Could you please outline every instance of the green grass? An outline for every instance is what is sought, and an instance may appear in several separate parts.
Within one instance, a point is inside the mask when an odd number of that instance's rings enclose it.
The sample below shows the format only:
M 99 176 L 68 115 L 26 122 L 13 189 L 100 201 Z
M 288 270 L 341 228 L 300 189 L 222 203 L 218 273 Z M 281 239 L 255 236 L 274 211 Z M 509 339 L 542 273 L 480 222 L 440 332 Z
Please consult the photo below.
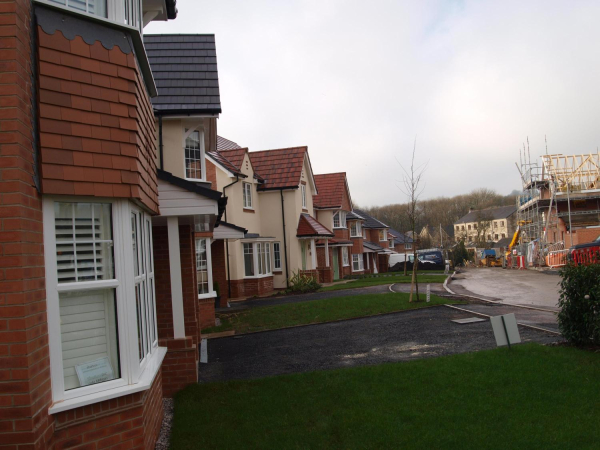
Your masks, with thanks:
M 404 274 L 385 277 L 364 278 L 350 281 L 346 283 L 321 288 L 320 291 L 332 291 L 365 287 L 388 284 L 405 283 L 410 283 L 412 278 L 410 274 L 406 276 Z M 425 275 L 418 275 L 419 286 L 429 283 L 442 283 L 446 280 L 446 275 L 436 275 L 429 274 Z
M 171 447 L 175 450 L 190 449 L 241 449 L 250 448 L 273 449 L 337 448 L 474 449 L 597 449 L 599 444 L 600 390 L 600 355 L 568 347 L 544 347 L 533 343 L 502 349 L 394 364 L 281 376 L 256 380 L 192 385 L 176 395 Z
M 371 294 L 332 298 L 271 306 L 257 307 L 234 313 L 217 314 L 221 321 L 221 326 L 204 329 L 202 333 L 208 333 L 235 330 L 237 334 L 274 329 L 307 324 L 320 323 L 343 319 L 367 316 L 377 314 L 451 303 L 460 303 L 455 300 L 450 300 L 431 295 L 430 304 L 424 301 L 409 303 L 409 295 L 401 293 L 386 293 L 382 294 Z

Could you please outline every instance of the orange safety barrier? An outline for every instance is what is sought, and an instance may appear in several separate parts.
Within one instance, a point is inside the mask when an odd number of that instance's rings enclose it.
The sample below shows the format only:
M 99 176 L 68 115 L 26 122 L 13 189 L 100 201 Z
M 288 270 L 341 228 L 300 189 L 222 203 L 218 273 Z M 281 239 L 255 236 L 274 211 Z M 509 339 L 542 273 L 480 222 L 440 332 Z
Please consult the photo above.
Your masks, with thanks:
M 548 254 L 545 259 L 547 266 L 551 268 L 561 267 L 567 265 L 567 256 L 570 250 L 561 250 L 557 251 L 553 251 Z

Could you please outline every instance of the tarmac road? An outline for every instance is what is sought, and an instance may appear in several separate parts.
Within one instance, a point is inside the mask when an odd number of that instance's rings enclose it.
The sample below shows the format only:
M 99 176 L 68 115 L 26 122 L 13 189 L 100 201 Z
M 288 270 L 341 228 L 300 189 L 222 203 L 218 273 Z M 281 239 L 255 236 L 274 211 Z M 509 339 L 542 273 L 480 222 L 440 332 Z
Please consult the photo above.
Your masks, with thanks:
M 461 269 L 461 273 L 457 274 L 448 287 L 457 294 L 478 296 L 493 301 L 499 301 L 508 305 L 521 305 L 538 307 L 554 311 L 558 310 L 557 304 L 559 297 L 559 288 L 560 276 L 555 273 L 546 273 L 534 270 L 517 270 L 497 268 L 473 268 L 469 269 Z

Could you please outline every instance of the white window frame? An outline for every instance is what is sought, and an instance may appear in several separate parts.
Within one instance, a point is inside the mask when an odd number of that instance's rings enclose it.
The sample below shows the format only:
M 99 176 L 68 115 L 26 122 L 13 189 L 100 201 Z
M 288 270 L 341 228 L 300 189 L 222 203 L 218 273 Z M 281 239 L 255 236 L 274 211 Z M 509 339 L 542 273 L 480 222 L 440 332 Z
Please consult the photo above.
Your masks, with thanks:
M 301 184 L 300 187 L 301 191 L 302 207 L 303 209 L 307 209 L 306 192 L 306 186 L 305 184 Z
M 140 0 L 107 0 L 107 17 L 102 16 L 86 12 L 48 0 L 34 0 L 37 2 L 46 4 L 56 8 L 62 9 L 72 13 L 82 15 L 99 21 L 108 22 L 139 31 L 141 33 L 143 29 L 142 5 Z M 125 12 L 125 4 L 129 5 L 134 14 L 131 15 L 130 19 L 126 21 Z
M 278 242 L 273 242 L 273 271 L 280 271 L 282 270 L 281 257 L 281 243 L 277 241 Z M 277 259 L 275 256 L 277 253 L 279 256 L 279 264 L 277 264 Z
M 350 224 L 350 237 L 363 237 L 361 224 L 360 221 L 352 221 Z M 353 226 L 355 226 L 354 235 L 353 232 Z
M 349 252 L 348 247 L 342 247 L 342 257 L 343 267 L 346 267 L 350 265 L 349 258 Z
M 206 182 L 206 158 L 204 138 L 204 131 L 203 127 L 199 126 L 191 126 L 188 128 L 185 124 L 182 129 L 183 139 L 182 145 L 183 157 L 183 167 L 184 179 L 195 182 Z M 200 156 L 201 168 L 201 172 L 202 178 L 194 178 L 188 177 L 186 159 L 186 144 L 187 138 L 194 132 L 198 132 L 199 138 Z
M 216 291 L 214 291 L 214 287 L 212 269 L 212 263 L 211 246 L 212 240 L 209 238 L 196 237 L 194 243 L 194 248 L 196 252 L 197 247 L 196 245 L 197 241 L 205 240 L 206 256 L 207 265 L 208 285 L 209 290 L 208 293 L 200 294 L 198 291 L 198 287 L 196 282 L 196 288 L 198 299 L 212 298 L 217 296 Z M 197 259 L 197 253 L 196 256 Z
M 53 404 L 48 411 L 52 414 L 145 390 L 150 387 L 159 370 L 166 352 L 165 348 L 158 347 L 158 339 L 151 343 L 149 351 L 140 362 L 138 345 L 137 320 L 131 216 L 132 210 L 142 214 L 144 227 L 148 216 L 127 200 L 110 198 L 68 197 L 56 197 L 48 196 L 43 199 L 43 220 L 46 287 L 50 365 Z M 82 291 L 115 288 L 116 302 L 117 330 L 119 343 L 120 378 L 113 380 L 81 387 L 65 391 L 62 356 L 60 304 L 59 294 L 65 292 Z M 114 279 L 63 283 L 58 284 L 55 225 L 55 202 L 78 203 L 111 203 L 113 244 Z M 152 236 L 145 237 L 143 232 L 137 235 L 149 244 L 146 263 L 153 262 L 152 247 Z M 152 292 L 154 312 L 154 326 L 156 326 L 156 292 Z M 153 280 L 154 272 L 146 277 Z M 156 328 L 154 335 L 158 336 Z
M 254 275 L 246 275 L 245 258 L 243 258 L 244 264 L 244 278 L 247 279 L 262 278 L 272 276 L 273 267 L 272 252 L 272 241 L 247 241 L 242 243 L 242 255 L 244 255 L 244 244 L 252 244 L 252 251 L 254 270 Z M 264 266 L 261 257 L 264 253 L 265 257 Z
M 344 229 L 347 227 L 346 216 L 346 212 L 342 210 L 340 210 L 333 214 L 333 228 L 336 229 Z M 339 223 L 337 227 L 335 224 L 335 217 L 338 216 L 338 221 Z
M 405 249 L 407 250 L 412 249 L 412 244 L 410 243 L 405 243 Z
M 379 241 L 382 242 L 387 241 L 387 230 L 385 229 L 380 229 L 379 232 Z
M 252 184 L 247 182 L 242 182 L 242 187 L 243 193 L 242 191 L 243 207 L 245 209 L 254 209 L 253 207 L 252 190 Z
M 362 254 L 352 254 L 352 272 L 355 272 L 364 271 L 364 262 L 362 256 Z M 355 267 L 355 263 L 357 263 L 358 267 Z

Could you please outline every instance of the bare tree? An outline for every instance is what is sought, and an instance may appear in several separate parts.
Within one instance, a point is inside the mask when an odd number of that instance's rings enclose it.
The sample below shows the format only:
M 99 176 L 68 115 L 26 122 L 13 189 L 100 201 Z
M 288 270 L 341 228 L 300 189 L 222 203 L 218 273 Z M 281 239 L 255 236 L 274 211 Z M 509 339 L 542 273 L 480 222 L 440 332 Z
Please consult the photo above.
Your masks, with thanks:
M 419 209 L 418 204 L 419 198 L 425 188 L 421 184 L 422 178 L 426 168 L 427 163 L 421 165 L 415 168 L 416 142 L 415 138 L 411 160 L 410 168 L 406 169 L 399 160 L 398 162 L 404 173 L 402 184 L 399 188 L 408 197 L 406 216 L 414 240 L 416 236 L 416 227 L 418 220 Z M 413 288 L 416 293 L 416 301 L 419 301 L 418 274 L 418 262 L 416 245 L 413 245 L 413 258 L 414 258 L 409 302 L 413 302 Z

